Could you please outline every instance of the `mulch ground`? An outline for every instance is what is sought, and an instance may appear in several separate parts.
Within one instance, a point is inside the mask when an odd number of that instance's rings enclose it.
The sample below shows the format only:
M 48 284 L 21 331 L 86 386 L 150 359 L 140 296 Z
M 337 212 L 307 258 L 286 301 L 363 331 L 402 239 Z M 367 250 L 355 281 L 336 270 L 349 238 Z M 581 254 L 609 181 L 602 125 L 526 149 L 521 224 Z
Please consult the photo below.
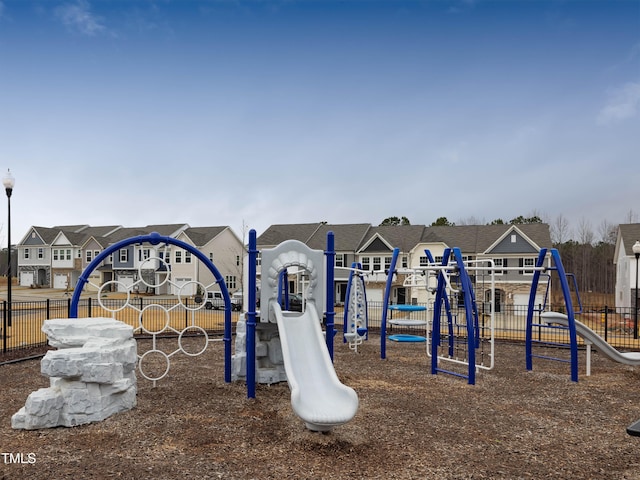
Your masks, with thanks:
M 478 373 L 475 385 L 468 385 L 464 379 L 444 374 L 431 375 L 424 344 L 388 344 L 386 361 L 380 359 L 379 339 L 374 337 L 356 354 L 336 341 L 335 365 L 339 378 L 357 391 L 361 404 L 354 420 L 326 434 L 309 432 L 291 410 L 288 385 L 258 386 L 255 399 L 248 399 L 245 383 L 224 384 L 222 343 L 214 343 L 201 357 L 173 356 L 169 375 L 154 387 L 139 376 L 137 408 L 101 422 L 77 427 L 30 431 L 11 430 L 10 420 L 32 391 L 49 385 L 41 375 L 39 359 L 0 367 L 0 479 L 7 479 L 200 479 L 378 479 L 640 479 L 640 438 L 628 436 L 625 428 L 640 417 L 640 369 L 614 363 L 596 352 L 593 356 L 591 377 L 584 376 L 584 351 L 581 355 L 581 379 L 571 383 L 568 364 L 534 359 L 534 371 L 526 371 L 524 345 L 497 343 L 495 369 Z M 14 463 L 20 453 L 25 463 Z

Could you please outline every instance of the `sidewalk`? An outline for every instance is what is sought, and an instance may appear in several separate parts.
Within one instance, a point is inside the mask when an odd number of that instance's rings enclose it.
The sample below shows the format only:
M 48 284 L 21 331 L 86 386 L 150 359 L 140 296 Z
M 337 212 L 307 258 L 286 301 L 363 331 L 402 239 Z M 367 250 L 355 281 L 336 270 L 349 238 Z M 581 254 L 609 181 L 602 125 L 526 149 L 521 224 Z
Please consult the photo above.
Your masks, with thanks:
M 70 298 L 73 294 L 73 290 L 67 291 L 63 289 L 43 288 L 33 288 L 13 285 L 12 288 L 12 302 L 27 301 L 34 301 L 50 299 L 59 299 Z M 7 285 L 0 285 L 0 301 L 7 300 Z M 82 291 L 81 297 L 95 296 L 96 292 L 86 292 Z

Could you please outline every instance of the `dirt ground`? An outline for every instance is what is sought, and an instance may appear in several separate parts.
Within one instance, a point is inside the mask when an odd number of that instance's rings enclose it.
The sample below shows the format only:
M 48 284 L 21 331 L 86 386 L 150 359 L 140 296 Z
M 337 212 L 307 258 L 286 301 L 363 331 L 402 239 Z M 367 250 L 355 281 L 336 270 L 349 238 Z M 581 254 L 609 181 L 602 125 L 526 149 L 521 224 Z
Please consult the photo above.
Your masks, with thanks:
M 628 436 L 625 428 L 640 417 L 640 369 L 614 363 L 596 352 L 593 356 L 591 377 L 584 376 L 584 351 L 581 355 L 581 377 L 578 383 L 570 382 L 569 364 L 535 359 L 533 371 L 526 371 L 524 345 L 497 343 L 495 369 L 478 373 L 476 385 L 468 385 L 464 379 L 444 374 L 430 375 L 424 344 L 388 343 L 386 360 L 381 360 L 379 339 L 374 337 L 356 354 L 336 341 L 335 365 L 339 378 L 358 392 L 360 404 L 356 418 L 326 434 L 311 433 L 291 410 L 288 385 L 258 386 L 255 399 L 248 399 L 245 383 L 224 384 L 222 343 L 214 343 L 201 357 L 173 356 L 170 374 L 154 387 L 139 376 L 138 407 L 101 422 L 77 427 L 30 431 L 11 430 L 10 420 L 32 391 L 49 385 L 41 375 L 39 359 L 0 367 L 0 453 L 23 454 L 24 463 L 7 462 L 7 454 L 0 457 L 0 479 L 173 479 L 178 478 L 201 479 L 489 479 L 640 479 L 640 437 Z

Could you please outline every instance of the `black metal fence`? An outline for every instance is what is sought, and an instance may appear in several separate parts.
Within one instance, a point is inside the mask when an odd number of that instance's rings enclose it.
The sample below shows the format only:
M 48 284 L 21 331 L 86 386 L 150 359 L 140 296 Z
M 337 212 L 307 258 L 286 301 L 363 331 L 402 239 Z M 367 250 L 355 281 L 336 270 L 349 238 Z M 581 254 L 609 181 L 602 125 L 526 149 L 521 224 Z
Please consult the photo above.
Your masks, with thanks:
M 88 298 L 79 300 L 78 317 L 106 317 L 115 318 L 140 329 L 139 335 L 158 333 L 167 326 L 176 333 L 191 326 L 196 326 L 212 334 L 222 334 L 224 330 L 224 311 L 201 308 L 192 299 L 186 299 L 182 305 L 177 298 L 162 299 L 151 297 L 130 298 L 127 306 L 125 300 Z M 47 340 L 42 328 L 45 319 L 68 318 L 71 307 L 71 299 L 18 302 L 12 302 L 12 314 L 9 322 L 6 300 L 1 305 L 2 324 L 0 333 L 2 353 L 12 352 L 11 358 L 20 357 L 20 351 L 27 353 L 35 347 L 45 347 Z M 586 306 L 576 318 L 593 330 L 614 347 L 623 351 L 640 350 L 636 312 L 632 309 L 619 309 L 603 306 Z M 486 339 L 493 337 L 497 340 L 525 341 L 527 306 L 503 306 L 499 312 L 490 313 L 481 311 L 478 317 L 481 338 Z M 423 320 L 426 325 L 418 326 L 399 326 L 389 322 L 388 333 L 425 334 L 433 314 L 430 308 L 422 311 L 402 312 L 389 310 L 388 320 L 403 318 Z M 380 331 L 383 309 L 383 302 L 368 302 L 369 330 L 374 333 Z M 550 329 L 540 324 L 535 327 L 534 334 L 536 338 L 562 343 L 565 332 L 556 328 Z M 465 312 L 454 308 L 451 315 L 457 332 L 465 336 Z M 343 309 L 336 306 L 335 329 L 341 331 L 343 324 Z M 232 314 L 234 325 L 238 318 L 238 312 Z M 444 315 L 442 328 L 448 328 Z

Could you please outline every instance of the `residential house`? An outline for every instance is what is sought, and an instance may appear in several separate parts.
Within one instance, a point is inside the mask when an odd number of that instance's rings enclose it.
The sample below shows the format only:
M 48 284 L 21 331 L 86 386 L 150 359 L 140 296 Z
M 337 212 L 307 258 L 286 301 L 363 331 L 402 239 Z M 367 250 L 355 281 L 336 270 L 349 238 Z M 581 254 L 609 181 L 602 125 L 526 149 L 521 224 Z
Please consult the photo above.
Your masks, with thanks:
M 423 225 L 373 226 L 369 224 L 350 224 L 336 225 L 319 223 L 296 225 L 275 225 L 267 229 L 257 240 L 259 249 L 272 247 L 289 238 L 295 238 L 315 249 L 326 249 L 326 232 L 334 231 L 336 256 L 335 298 L 338 303 L 344 302 L 349 267 L 353 261 L 360 263 L 363 269 L 371 272 L 366 276 L 368 301 L 382 301 L 388 272 L 394 248 L 400 249 L 390 299 L 391 303 L 428 303 L 433 300 L 433 293 L 428 291 L 426 281 L 413 273 L 423 271 L 427 263 L 426 249 L 440 262 L 446 247 L 459 247 L 465 260 L 474 260 L 484 265 L 493 265 L 504 269 L 497 268 L 494 273 L 496 309 L 506 305 L 527 304 L 534 267 L 540 249 L 552 247 L 548 224 L 507 225 L 482 225 L 451 227 L 428 227 Z M 478 301 L 488 301 L 491 292 L 490 273 L 474 271 L 470 273 L 481 290 L 475 294 Z M 297 278 L 289 278 L 289 288 L 291 292 L 302 292 L 305 285 Z M 538 299 L 542 301 L 544 293 L 540 292 Z
M 130 244 L 121 248 L 111 256 L 111 275 L 117 291 L 126 291 L 135 283 L 139 281 L 137 288 L 140 293 L 151 293 L 160 294 L 169 293 L 166 278 L 169 272 L 165 260 L 170 257 L 171 247 L 164 244 L 152 245 L 148 243 Z M 166 225 L 150 225 L 140 228 L 122 228 L 109 235 L 110 246 L 129 238 L 146 235 L 155 232 L 162 236 L 175 238 L 189 226 L 185 224 L 168 224 Z M 109 268 L 105 264 L 102 275 L 109 275 Z
M 630 311 L 636 307 L 636 297 L 640 297 L 638 286 L 638 276 L 639 266 L 632 249 L 636 241 L 640 241 L 640 223 L 632 224 L 620 224 L 617 233 L 616 242 L 613 261 L 616 267 L 615 304 L 617 309 L 626 310 Z
M 245 249 L 241 239 L 227 226 L 214 226 L 212 227 L 204 227 L 188 228 L 179 233 L 176 238 L 193 246 L 207 257 L 216 267 L 223 278 L 230 293 L 233 293 L 241 289 Z M 171 265 L 173 281 L 172 294 L 192 295 L 197 293 L 198 288 L 210 290 L 220 290 L 215 285 L 216 281 L 212 272 L 204 267 L 202 263 L 193 259 L 190 252 L 179 249 L 175 249 L 171 258 Z
M 411 253 L 411 268 L 419 268 L 427 263 L 425 250 L 429 250 L 437 263 L 441 262 L 445 247 L 460 247 L 463 260 L 472 261 L 477 270 L 470 269 L 469 274 L 475 282 L 475 293 L 477 302 L 490 303 L 493 281 L 495 296 L 495 307 L 498 312 L 506 305 L 527 305 L 530 293 L 530 287 L 536 261 L 541 248 L 551 248 L 551 242 L 548 225 L 540 223 L 534 224 L 504 225 L 434 226 L 425 228 L 423 237 Z M 433 300 L 433 296 L 425 288 L 412 290 L 412 302 L 427 303 Z M 542 290 L 537 297 L 536 303 L 541 303 L 545 300 Z
M 88 265 L 106 249 L 123 240 L 156 232 L 165 237 L 179 238 L 193 245 L 214 261 L 232 292 L 238 289 L 242 283 L 242 268 L 244 249 L 242 242 L 229 227 L 213 227 L 191 228 L 186 224 L 170 224 L 166 225 L 149 225 L 138 228 L 125 228 L 121 226 L 102 226 L 94 227 L 87 225 L 48 227 L 31 227 L 18 246 L 18 263 L 17 274 L 21 285 L 28 286 L 34 285 L 57 288 L 73 288 Z M 200 262 L 192 261 L 191 253 L 170 244 L 157 244 L 144 243 L 127 245 L 110 254 L 90 275 L 84 289 L 96 291 L 108 283 L 108 289 L 124 291 L 137 281 L 137 288 L 147 293 L 163 294 L 178 293 L 180 282 L 196 282 L 206 286 L 213 282 L 213 276 L 209 270 L 201 267 Z M 195 283 L 191 283 L 188 290 L 183 290 L 183 295 L 195 293 Z M 172 282 L 166 282 L 173 265 L 178 269 L 172 273 Z
M 84 271 L 89 264 L 104 250 L 109 246 L 110 241 L 108 237 L 124 227 L 120 226 L 99 226 L 97 227 L 90 227 L 84 231 L 84 237 L 80 249 L 81 265 L 80 270 Z M 88 282 L 84 288 L 88 291 L 96 291 L 104 284 L 113 281 L 112 260 L 112 255 L 107 260 L 103 261 L 100 266 L 89 275 Z
M 17 246 L 18 258 L 17 278 L 20 286 L 45 286 L 49 287 L 52 283 L 51 263 L 52 259 L 51 245 L 61 229 L 54 228 L 32 226 Z

